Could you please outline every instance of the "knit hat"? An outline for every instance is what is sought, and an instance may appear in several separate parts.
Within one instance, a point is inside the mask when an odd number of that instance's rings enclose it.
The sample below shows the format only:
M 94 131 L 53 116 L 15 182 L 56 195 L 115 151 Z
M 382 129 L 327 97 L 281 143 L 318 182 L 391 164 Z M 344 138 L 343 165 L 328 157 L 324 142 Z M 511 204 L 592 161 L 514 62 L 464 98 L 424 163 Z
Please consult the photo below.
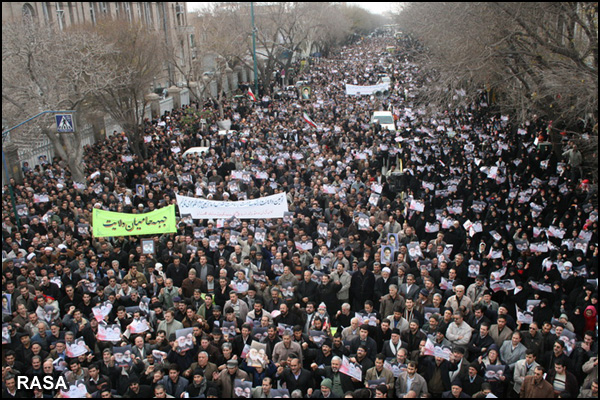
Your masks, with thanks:
M 328 378 L 326 378 L 321 382 L 321 386 L 324 386 L 330 389 L 331 390 L 333 386 L 332 380 Z

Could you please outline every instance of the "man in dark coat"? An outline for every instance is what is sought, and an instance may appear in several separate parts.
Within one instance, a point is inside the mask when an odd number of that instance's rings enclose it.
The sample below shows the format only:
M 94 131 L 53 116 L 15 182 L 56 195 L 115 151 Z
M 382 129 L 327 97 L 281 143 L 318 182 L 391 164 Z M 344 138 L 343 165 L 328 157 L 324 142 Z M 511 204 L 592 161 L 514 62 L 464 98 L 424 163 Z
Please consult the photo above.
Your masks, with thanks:
M 354 272 L 352 276 L 350 289 L 350 293 L 352 293 L 353 301 L 353 307 L 354 311 L 362 309 L 366 300 L 373 300 L 375 281 L 375 277 L 372 271 L 368 270 L 367 265 L 363 260 L 358 265 L 358 271 Z
M 308 388 L 312 388 L 314 383 L 312 373 L 302 367 L 299 358 L 292 358 L 289 363 L 289 368 L 285 368 L 281 366 L 278 368 L 276 377 L 283 383 L 285 384 L 290 393 L 297 389 L 301 390 L 303 397 L 306 397 Z

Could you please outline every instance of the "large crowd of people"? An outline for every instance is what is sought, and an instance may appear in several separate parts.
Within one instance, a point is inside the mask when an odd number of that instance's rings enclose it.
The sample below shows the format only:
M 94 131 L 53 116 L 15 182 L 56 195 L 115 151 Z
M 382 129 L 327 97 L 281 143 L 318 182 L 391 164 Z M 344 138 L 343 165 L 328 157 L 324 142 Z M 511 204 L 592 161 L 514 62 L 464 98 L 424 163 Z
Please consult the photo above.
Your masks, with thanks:
M 295 76 L 311 91 L 303 99 L 296 87 L 280 87 L 258 94 L 256 101 L 238 96 L 223 105 L 232 130 L 224 133 L 207 111 L 219 109 L 212 101 L 175 110 L 145 124 L 146 158 L 133 154 L 125 134 L 115 134 L 85 149 L 86 182 L 74 182 L 65 163 L 58 159 L 23 170 L 24 183 L 13 185 L 17 216 L 6 185 L 3 192 L 2 345 L 2 397 L 397 397 L 598 397 L 598 230 L 597 183 L 583 173 L 581 153 L 566 134 L 561 143 L 548 143 L 551 124 L 539 118 L 520 123 L 494 111 L 485 91 L 457 108 L 434 112 L 417 104 L 417 89 L 430 83 L 401 43 L 391 38 L 366 38 L 337 52 L 332 58 L 299 66 Z M 225 202 L 255 199 L 285 192 L 290 212 L 277 219 L 193 219 L 178 214 L 177 232 L 150 236 L 92 237 L 92 209 L 141 214 L 176 204 L 176 194 Z M 65 380 L 67 388 L 17 388 L 18 376 Z M 379 84 L 383 77 L 391 78 L 390 90 L 369 95 L 347 96 L 344 84 L 365 86 Z M 370 119 L 374 110 L 391 110 L 398 130 L 388 130 Z M 185 149 L 207 147 L 205 154 L 183 157 Z M 148 252 L 141 239 L 154 239 Z

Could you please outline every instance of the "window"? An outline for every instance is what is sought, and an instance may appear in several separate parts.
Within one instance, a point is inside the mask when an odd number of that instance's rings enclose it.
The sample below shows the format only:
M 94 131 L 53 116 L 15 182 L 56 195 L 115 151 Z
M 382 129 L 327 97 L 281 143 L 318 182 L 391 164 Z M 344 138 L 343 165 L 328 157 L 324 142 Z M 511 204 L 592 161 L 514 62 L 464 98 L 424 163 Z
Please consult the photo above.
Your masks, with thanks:
M 131 22 L 132 22 L 131 3 L 127 2 L 124 2 L 124 11 L 128 21 Z
M 96 15 L 95 4 L 94 2 L 90 2 L 90 9 L 89 7 L 90 14 L 90 18 L 93 25 L 96 25 Z
M 28 23 L 30 23 L 34 21 L 35 13 L 33 7 L 28 3 L 23 4 L 22 13 L 23 22 Z

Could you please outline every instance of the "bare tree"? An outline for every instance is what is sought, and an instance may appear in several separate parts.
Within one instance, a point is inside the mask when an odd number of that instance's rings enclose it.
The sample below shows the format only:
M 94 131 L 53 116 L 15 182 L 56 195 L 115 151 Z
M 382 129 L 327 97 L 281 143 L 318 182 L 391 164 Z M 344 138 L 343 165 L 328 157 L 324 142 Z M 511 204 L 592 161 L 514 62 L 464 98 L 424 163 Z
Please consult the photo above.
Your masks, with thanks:
M 149 103 L 146 96 L 149 92 L 155 76 L 159 75 L 163 70 L 164 66 L 161 39 L 156 32 L 151 32 L 142 25 L 134 24 L 125 24 L 120 21 L 104 20 L 94 28 L 115 51 L 106 55 L 105 59 L 115 71 L 115 78 L 113 84 L 93 93 L 93 97 L 98 106 L 111 116 L 124 130 L 132 150 L 135 154 L 142 158 L 146 156 L 146 147 L 143 140 L 144 129 L 145 109 Z
M 2 106 L 3 116 L 11 125 L 16 124 L 43 111 L 58 110 L 76 110 L 76 125 L 80 128 L 84 125 L 84 104 L 91 94 L 105 89 L 113 83 L 114 77 L 112 66 L 105 59 L 115 51 L 103 42 L 99 36 L 89 32 L 64 32 L 33 24 L 20 24 L 3 23 L 2 32 L 3 36 L 2 45 Z M 35 146 L 41 134 L 49 138 L 57 154 L 68 164 L 73 180 L 81 181 L 86 177 L 82 162 L 83 154 L 81 128 L 72 134 L 57 134 L 53 125 L 48 123 L 49 119 L 40 118 L 16 132 L 11 139 L 20 146 Z
M 558 129 L 571 128 L 583 121 L 595 125 L 597 121 L 598 63 L 597 20 L 598 4 L 590 2 L 520 3 L 412 3 L 399 14 L 399 21 L 402 27 L 416 36 L 427 49 L 421 62 L 429 74 L 432 84 L 426 86 L 425 98 L 428 103 L 450 106 L 457 100 L 456 89 L 487 89 L 500 108 L 515 113 L 520 119 L 527 119 L 533 114 L 541 115 L 553 121 Z

